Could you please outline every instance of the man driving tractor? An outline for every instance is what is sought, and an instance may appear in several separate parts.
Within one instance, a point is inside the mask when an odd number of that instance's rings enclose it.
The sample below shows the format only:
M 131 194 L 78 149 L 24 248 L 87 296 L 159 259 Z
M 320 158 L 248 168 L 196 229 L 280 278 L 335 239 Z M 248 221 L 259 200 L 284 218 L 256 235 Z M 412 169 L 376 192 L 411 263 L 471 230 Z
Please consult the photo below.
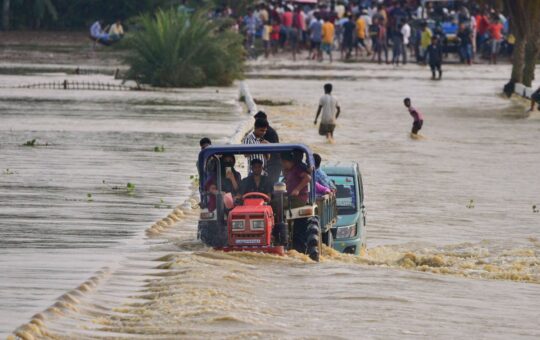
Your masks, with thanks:
M 265 193 L 263 194 L 269 195 L 272 193 L 273 187 L 273 183 L 271 183 L 269 177 L 263 174 L 263 161 L 257 158 L 253 158 L 250 163 L 251 167 L 251 174 L 247 177 L 242 180 L 240 184 L 240 192 L 237 198 L 239 198 L 247 193 L 254 192 Z

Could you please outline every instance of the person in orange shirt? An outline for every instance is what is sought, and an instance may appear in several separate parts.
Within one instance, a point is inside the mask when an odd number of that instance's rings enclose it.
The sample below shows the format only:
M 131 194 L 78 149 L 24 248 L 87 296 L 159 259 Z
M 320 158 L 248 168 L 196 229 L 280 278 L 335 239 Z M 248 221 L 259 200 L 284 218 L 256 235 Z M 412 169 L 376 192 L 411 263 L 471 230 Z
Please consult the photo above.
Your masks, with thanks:
M 491 53 L 490 64 L 497 64 L 497 55 L 499 51 L 500 45 L 503 38 L 502 31 L 504 27 L 497 16 L 493 16 L 492 20 L 488 27 L 488 31 L 491 38 Z
M 335 29 L 333 23 L 326 19 L 325 20 L 322 26 L 322 39 L 321 50 L 329 55 L 330 62 L 332 62 L 332 50 L 334 41 Z
M 368 57 L 371 53 L 365 42 L 367 34 L 366 35 L 367 29 L 367 25 L 366 18 L 363 16 L 359 16 L 356 22 L 357 43 L 356 46 L 356 56 L 358 56 L 359 52 L 359 48 L 361 47 L 366 50 Z M 367 14 L 366 10 L 363 12 Z

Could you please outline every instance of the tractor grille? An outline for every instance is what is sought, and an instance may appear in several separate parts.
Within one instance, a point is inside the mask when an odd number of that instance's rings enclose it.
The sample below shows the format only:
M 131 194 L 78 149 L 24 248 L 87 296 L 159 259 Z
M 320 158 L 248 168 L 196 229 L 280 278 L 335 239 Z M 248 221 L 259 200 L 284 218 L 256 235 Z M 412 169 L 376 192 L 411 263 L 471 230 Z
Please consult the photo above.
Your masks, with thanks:
M 234 235 L 238 238 L 260 238 L 261 236 L 261 234 L 243 234 L 239 235 Z

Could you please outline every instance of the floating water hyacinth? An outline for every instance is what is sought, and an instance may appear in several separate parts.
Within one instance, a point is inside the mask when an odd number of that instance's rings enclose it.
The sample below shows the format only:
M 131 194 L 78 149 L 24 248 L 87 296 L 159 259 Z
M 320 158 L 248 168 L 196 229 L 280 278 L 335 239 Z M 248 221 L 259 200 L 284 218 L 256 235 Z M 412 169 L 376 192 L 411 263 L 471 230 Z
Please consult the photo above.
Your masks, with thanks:
M 34 139 L 26 141 L 22 146 L 31 147 L 43 146 L 47 147 L 48 146 L 48 142 L 45 142 L 45 144 L 41 144 L 36 141 L 38 140 L 34 138 Z
M 154 148 L 154 152 L 165 152 L 165 149 L 163 145 L 159 146 L 155 146 Z
M 23 146 L 29 146 L 31 147 L 36 146 L 36 139 L 31 139 L 33 140 L 30 140 L 23 144 Z
M 165 202 L 161 197 L 159 204 L 155 204 L 154 207 L 154 208 L 161 209 L 170 209 L 173 207 L 170 205 L 165 204 Z
M 540 212 L 540 211 L 537 207 L 537 205 L 533 205 L 532 207 L 533 213 L 537 213 Z
M 132 183 L 128 182 L 126 186 L 127 191 L 129 194 L 133 193 L 133 192 L 135 189 L 135 185 Z
M 266 106 L 284 106 L 293 105 L 295 101 L 291 100 L 285 101 L 266 99 L 254 99 L 255 103 L 259 105 Z
M 471 199 L 468 204 L 467 207 L 467 208 L 471 209 L 475 207 L 475 203 L 473 199 Z

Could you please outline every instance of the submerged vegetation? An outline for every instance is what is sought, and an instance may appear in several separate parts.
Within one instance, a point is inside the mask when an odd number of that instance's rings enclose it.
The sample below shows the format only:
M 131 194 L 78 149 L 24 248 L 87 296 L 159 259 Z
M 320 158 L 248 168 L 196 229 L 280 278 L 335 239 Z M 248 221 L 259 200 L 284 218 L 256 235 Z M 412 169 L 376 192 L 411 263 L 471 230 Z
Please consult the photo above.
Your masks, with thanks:
M 180 87 L 223 86 L 230 85 L 234 80 L 242 77 L 243 73 L 244 52 L 240 35 L 226 28 L 224 22 L 218 21 L 212 21 L 207 18 L 206 12 L 202 10 L 192 14 L 171 9 L 169 10 L 158 10 L 154 16 L 148 14 L 140 16 L 138 21 L 140 30 L 133 33 L 126 38 L 126 43 L 131 52 L 125 59 L 130 68 L 126 77 L 142 83 L 163 87 Z
M 41 146 L 45 146 L 45 147 L 49 145 L 47 141 L 45 144 L 36 142 L 38 140 L 34 138 L 34 139 L 26 141 L 22 146 L 31 147 Z
M 153 152 L 165 152 L 165 149 L 163 145 L 159 146 L 155 146 L 153 150 L 155 151 Z
M 123 193 L 132 194 L 134 193 L 135 189 L 135 184 L 128 182 L 125 187 L 123 186 L 115 185 L 111 185 L 104 180 L 103 179 L 102 183 L 112 190 Z
M 293 105 L 294 103 L 294 101 L 293 100 L 283 101 L 267 99 L 258 99 L 254 98 L 254 100 L 257 105 L 270 106 L 284 106 Z
M 31 139 L 33 140 L 30 140 L 23 144 L 23 146 L 28 146 L 32 147 L 36 145 L 36 139 Z

